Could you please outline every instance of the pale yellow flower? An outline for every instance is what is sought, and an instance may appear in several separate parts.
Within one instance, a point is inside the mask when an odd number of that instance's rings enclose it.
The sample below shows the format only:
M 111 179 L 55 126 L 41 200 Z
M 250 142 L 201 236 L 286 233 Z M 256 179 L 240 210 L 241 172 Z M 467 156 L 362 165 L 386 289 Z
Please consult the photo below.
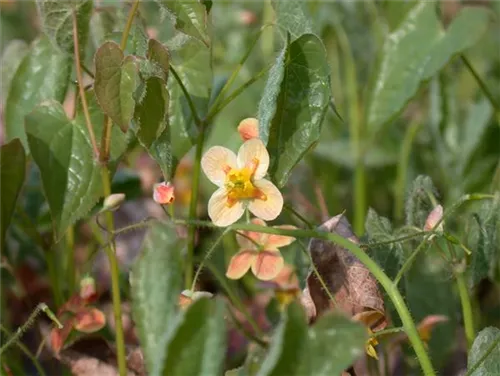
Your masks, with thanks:
M 208 213 L 215 226 L 227 226 L 237 221 L 243 214 L 246 208 L 257 217 L 267 221 L 275 219 L 282 212 L 283 202 L 283 197 L 275 185 L 264 177 L 269 167 L 269 155 L 261 139 L 254 138 L 245 142 L 240 148 L 237 156 L 229 149 L 219 146 L 215 146 L 209 149 L 202 158 L 201 165 L 203 170 L 211 182 L 220 188 L 212 194 L 208 204 Z

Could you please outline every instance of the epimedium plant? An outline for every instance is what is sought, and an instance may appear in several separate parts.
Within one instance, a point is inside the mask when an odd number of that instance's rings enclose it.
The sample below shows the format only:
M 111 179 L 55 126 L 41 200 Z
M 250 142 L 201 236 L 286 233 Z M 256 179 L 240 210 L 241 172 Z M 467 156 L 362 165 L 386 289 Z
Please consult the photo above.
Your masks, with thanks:
M 400 228 L 368 207 L 366 177 L 369 156 L 383 133 L 418 94 L 422 85 L 443 73 L 447 64 L 458 54 L 484 95 L 488 118 L 500 119 L 500 105 L 463 52 L 479 41 L 493 16 L 487 8 L 465 8 L 444 28 L 435 2 L 414 2 L 393 31 L 380 30 L 380 54 L 364 99 L 359 94 L 353 55 L 341 25 L 334 25 L 344 61 L 349 103 L 333 100 L 329 53 L 305 2 L 277 0 L 262 6 L 275 17 L 255 33 L 254 40 L 222 84 L 214 79 L 215 30 L 211 15 L 218 4 L 207 1 L 157 1 L 153 4 L 135 1 L 118 9 L 124 15 L 113 17 L 88 0 L 61 2 L 39 0 L 37 5 L 43 31 L 30 46 L 13 48 L 12 74 L 7 76 L 4 120 L 7 142 L 1 150 L 1 243 L 6 244 L 7 228 L 21 227 L 46 259 L 52 284 L 55 315 L 44 305 L 33 313 L 45 311 L 54 322 L 49 342 L 56 357 L 61 357 L 72 332 L 97 332 L 105 326 L 106 318 L 94 304 L 94 288 L 88 293 L 89 278 L 77 289 L 74 234 L 81 220 L 95 222 L 103 231 L 94 233 L 109 262 L 114 333 L 108 334 L 116 348 L 117 373 L 164 375 L 272 375 L 340 375 L 354 365 L 354 373 L 363 374 L 363 353 L 377 359 L 396 343 L 408 342 L 418 362 L 418 373 L 436 375 L 435 347 L 429 335 L 434 324 L 447 321 L 456 326 L 455 309 L 447 306 L 430 317 L 421 285 L 437 283 L 435 269 L 450 277 L 447 286 L 458 293 L 469 358 L 468 375 L 495 374 L 499 363 L 500 332 L 491 326 L 479 332 L 470 291 L 482 280 L 498 274 L 500 226 L 499 170 L 490 178 L 491 188 L 488 193 L 467 193 L 445 206 L 429 177 L 417 176 L 404 199 L 406 175 L 402 164 L 397 187 L 395 217 L 407 216 Z M 343 213 L 318 226 L 305 219 L 284 193 L 294 171 L 319 143 L 329 109 L 349 133 L 352 152 L 354 232 Z M 127 157 L 138 149 L 146 152 L 160 167 L 164 180 L 154 186 L 153 198 L 165 211 L 164 220 L 147 219 L 118 229 L 113 212 L 127 197 L 113 194 L 112 184 Z M 116 240 L 122 233 L 145 227 L 148 232 L 128 278 L 132 311 L 143 361 L 139 370 L 130 363 L 123 320 L 124 289 L 121 285 Z M 253 84 L 267 75 L 258 104 L 254 103 L 253 117 L 242 120 L 238 128 L 242 143 L 237 154 L 223 145 L 208 146 L 210 136 L 218 130 L 217 117 Z M 242 279 L 249 271 L 275 294 L 268 313 L 273 325 L 264 329 L 248 311 L 232 281 Z M 36 168 L 48 210 L 48 237 L 29 219 L 31 208 L 22 207 L 23 185 L 29 168 Z M 233 87 L 259 41 L 278 37 L 280 50 L 265 62 L 264 68 L 237 87 Z M 174 181 L 180 162 L 194 148 L 187 216 L 177 216 L 172 205 L 177 195 Z M 251 343 L 246 360 L 231 368 L 226 362 L 227 332 L 234 325 Z M 280 248 L 295 245 L 303 251 L 307 276 L 291 271 Z M 153 7 L 170 30 L 156 37 L 148 33 L 142 7 Z M 226 294 L 212 294 L 199 289 L 199 278 L 205 267 L 211 271 Z M 53 257 L 57 249 L 66 251 L 67 288 L 59 286 Z M 217 187 L 206 204 L 209 221 L 199 218 L 203 175 Z M 223 242 L 233 250 L 222 274 L 209 262 Z M 199 228 L 220 231 L 220 235 L 200 254 Z M 10 349 L 33 322 L 32 318 L 3 344 L 0 353 Z M 285 210 L 301 224 L 268 226 L 265 221 L 279 220 Z M 416 127 L 410 126 L 403 146 L 401 160 L 406 161 Z M 484 201 L 478 212 L 459 218 L 461 208 L 476 201 Z M 468 139 L 466 158 L 472 157 L 481 135 L 470 134 Z M 69 88 L 73 88 L 74 102 L 70 111 L 62 105 Z M 459 160 L 459 169 L 463 172 L 470 160 Z M 249 330 L 236 314 L 244 315 Z M 459 229 L 468 228 L 467 238 Z

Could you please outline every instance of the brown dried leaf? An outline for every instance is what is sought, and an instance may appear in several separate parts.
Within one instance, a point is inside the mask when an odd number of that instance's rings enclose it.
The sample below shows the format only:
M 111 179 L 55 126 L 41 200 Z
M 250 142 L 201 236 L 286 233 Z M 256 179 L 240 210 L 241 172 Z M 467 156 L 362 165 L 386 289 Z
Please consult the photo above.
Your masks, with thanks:
M 313 271 L 310 270 L 307 280 L 307 287 L 303 290 L 302 302 L 308 314 L 310 321 L 314 321 L 317 317 L 329 310 L 339 310 L 351 317 L 365 316 L 370 318 L 368 323 L 373 331 L 382 330 L 387 324 L 383 299 L 375 278 L 363 264 L 351 253 L 347 249 L 325 240 L 317 239 L 311 239 L 309 246 L 309 252 L 318 271 L 335 300 L 335 304 L 331 301 Z M 326 221 L 319 229 L 325 231 L 334 232 L 358 245 L 359 241 L 352 231 L 350 224 L 344 216 L 340 214 Z

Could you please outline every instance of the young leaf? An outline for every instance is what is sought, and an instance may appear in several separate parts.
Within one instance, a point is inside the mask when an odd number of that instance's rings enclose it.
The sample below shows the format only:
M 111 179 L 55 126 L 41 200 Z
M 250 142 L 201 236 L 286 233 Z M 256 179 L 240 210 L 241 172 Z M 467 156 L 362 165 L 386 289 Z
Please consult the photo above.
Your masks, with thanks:
M 26 161 L 24 149 L 19 139 L 15 139 L 10 142 L 1 146 L 0 163 L 0 188 L 1 192 L 0 241 L 0 246 L 3 247 L 5 235 L 7 229 L 14 211 L 17 199 L 25 178 Z
M 348 368 L 355 360 L 363 354 L 364 346 L 367 339 L 367 331 L 365 327 L 358 323 L 354 322 L 343 316 L 332 314 L 323 315 L 309 330 L 308 335 L 308 355 L 306 357 L 308 365 L 306 374 L 320 376 L 340 375 L 344 369 Z
M 176 323 L 175 327 L 164 334 L 160 348 L 164 349 L 164 356 L 160 356 L 157 371 L 152 374 L 173 376 L 220 375 L 222 371 L 226 349 L 226 334 L 224 317 L 225 309 L 223 300 L 202 298 L 194 302 Z
M 137 67 L 133 57 L 128 57 L 124 59 L 123 53 L 118 45 L 113 42 L 106 42 L 97 51 L 95 57 L 95 81 L 94 86 L 95 94 L 100 105 L 104 112 L 121 128 L 124 133 L 127 131 L 130 121 L 133 115 L 135 103 L 133 97 L 136 87 L 138 78 Z
M 20 139 L 27 153 L 29 152 L 24 123 L 24 117 L 37 105 L 43 101 L 51 99 L 62 101 L 65 96 L 71 70 L 71 60 L 54 47 L 46 37 L 42 36 L 31 45 L 30 50 L 19 66 L 11 82 L 10 88 L 6 102 L 5 113 L 5 127 L 7 140 Z
M 39 7 L 43 25 L 43 30 L 65 53 L 74 54 L 73 27 L 73 12 L 76 12 L 78 36 L 78 43 L 81 56 L 84 54 L 89 31 L 89 24 L 94 2 L 90 0 L 60 1 L 37 0 Z
M 435 7 L 435 2 L 422 1 L 413 7 L 399 27 L 387 37 L 382 53 L 383 57 L 368 112 L 368 126 L 373 134 L 384 124 L 397 114 L 416 93 L 421 83 L 429 79 L 441 69 L 453 56 L 474 45 L 484 32 L 488 25 L 489 11 L 484 8 L 463 8 L 448 28 L 444 31 L 436 14 Z
M 307 33 L 314 33 L 314 30 L 311 16 L 308 14 L 307 3 L 299 0 L 274 0 L 272 3 L 274 9 L 276 13 L 276 20 L 277 24 L 290 33 L 292 41 Z
M 94 157 L 87 131 L 83 123 L 68 119 L 63 108 L 58 102 L 50 101 L 39 106 L 26 117 L 26 130 L 33 159 L 40 169 L 44 191 L 50 210 L 56 239 L 60 239 L 64 234 L 66 229 L 87 213 L 102 195 L 102 186 L 100 176 L 100 168 Z
M 0 91 L 1 103 L 4 107 L 12 79 L 17 69 L 25 56 L 28 52 L 29 48 L 25 41 L 18 40 L 12 40 L 6 47 L 2 55 L 0 63 L 0 76 L 2 79 L 0 83 Z
M 148 43 L 148 54 L 147 59 L 159 65 L 164 73 L 164 80 L 167 81 L 170 65 L 170 58 L 169 53 L 166 47 L 158 41 L 154 39 L 150 39 Z
M 306 318 L 302 307 L 297 303 L 293 301 L 287 308 L 283 315 L 282 319 L 274 333 L 271 345 L 267 356 L 257 374 L 259 376 L 269 376 L 286 375 L 290 376 L 303 374 L 300 370 L 300 366 L 304 358 L 306 358 L 308 336 L 307 331 Z
M 157 0 L 162 10 L 173 16 L 175 19 L 175 25 L 178 30 L 190 36 L 198 39 L 204 43 L 207 47 L 210 45 L 210 41 L 207 28 L 207 11 L 204 5 L 200 2 L 196 1 L 174 0 Z
M 487 327 L 480 332 L 475 339 L 472 347 L 469 353 L 468 362 L 468 370 L 471 371 L 470 376 L 491 376 L 500 374 L 500 329 L 493 327 Z
M 305 34 L 290 44 L 282 51 L 270 73 L 259 107 L 258 115 L 260 136 L 267 145 L 271 158 L 270 174 L 279 187 L 284 186 L 293 168 L 316 143 L 319 139 L 322 122 L 330 100 L 330 78 L 325 49 L 320 39 L 313 34 Z
M 174 225 L 170 223 L 153 223 L 144 241 L 141 253 L 132 270 L 130 278 L 133 314 L 138 330 L 139 337 L 146 361 L 147 369 L 151 372 L 155 369 L 157 361 L 163 356 L 164 350 L 161 346 L 162 340 L 168 331 L 174 329 L 174 321 L 177 311 L 177 305 L 182 286 L 182 267 L 181 258 L 182 242 L 178 236 Z

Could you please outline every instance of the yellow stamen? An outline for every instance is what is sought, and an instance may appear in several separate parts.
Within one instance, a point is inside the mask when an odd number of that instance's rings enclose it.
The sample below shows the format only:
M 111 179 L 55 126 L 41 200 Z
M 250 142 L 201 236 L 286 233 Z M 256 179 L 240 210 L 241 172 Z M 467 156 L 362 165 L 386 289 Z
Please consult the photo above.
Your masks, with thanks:
M 230 207 L 234 205 L 237 201 L 245 199 L 265 199 L 267 198 L 259 189 L 255 187 L 252 181 L 253 176 L 257 168 L 259 163 L 258 159 L 254 158 L 250 164 L 240 169 L 230 169 L 224 168 L 224 172 L 226 172 L 226 178 L 225 187 L 227 191 L 227 205 Z

